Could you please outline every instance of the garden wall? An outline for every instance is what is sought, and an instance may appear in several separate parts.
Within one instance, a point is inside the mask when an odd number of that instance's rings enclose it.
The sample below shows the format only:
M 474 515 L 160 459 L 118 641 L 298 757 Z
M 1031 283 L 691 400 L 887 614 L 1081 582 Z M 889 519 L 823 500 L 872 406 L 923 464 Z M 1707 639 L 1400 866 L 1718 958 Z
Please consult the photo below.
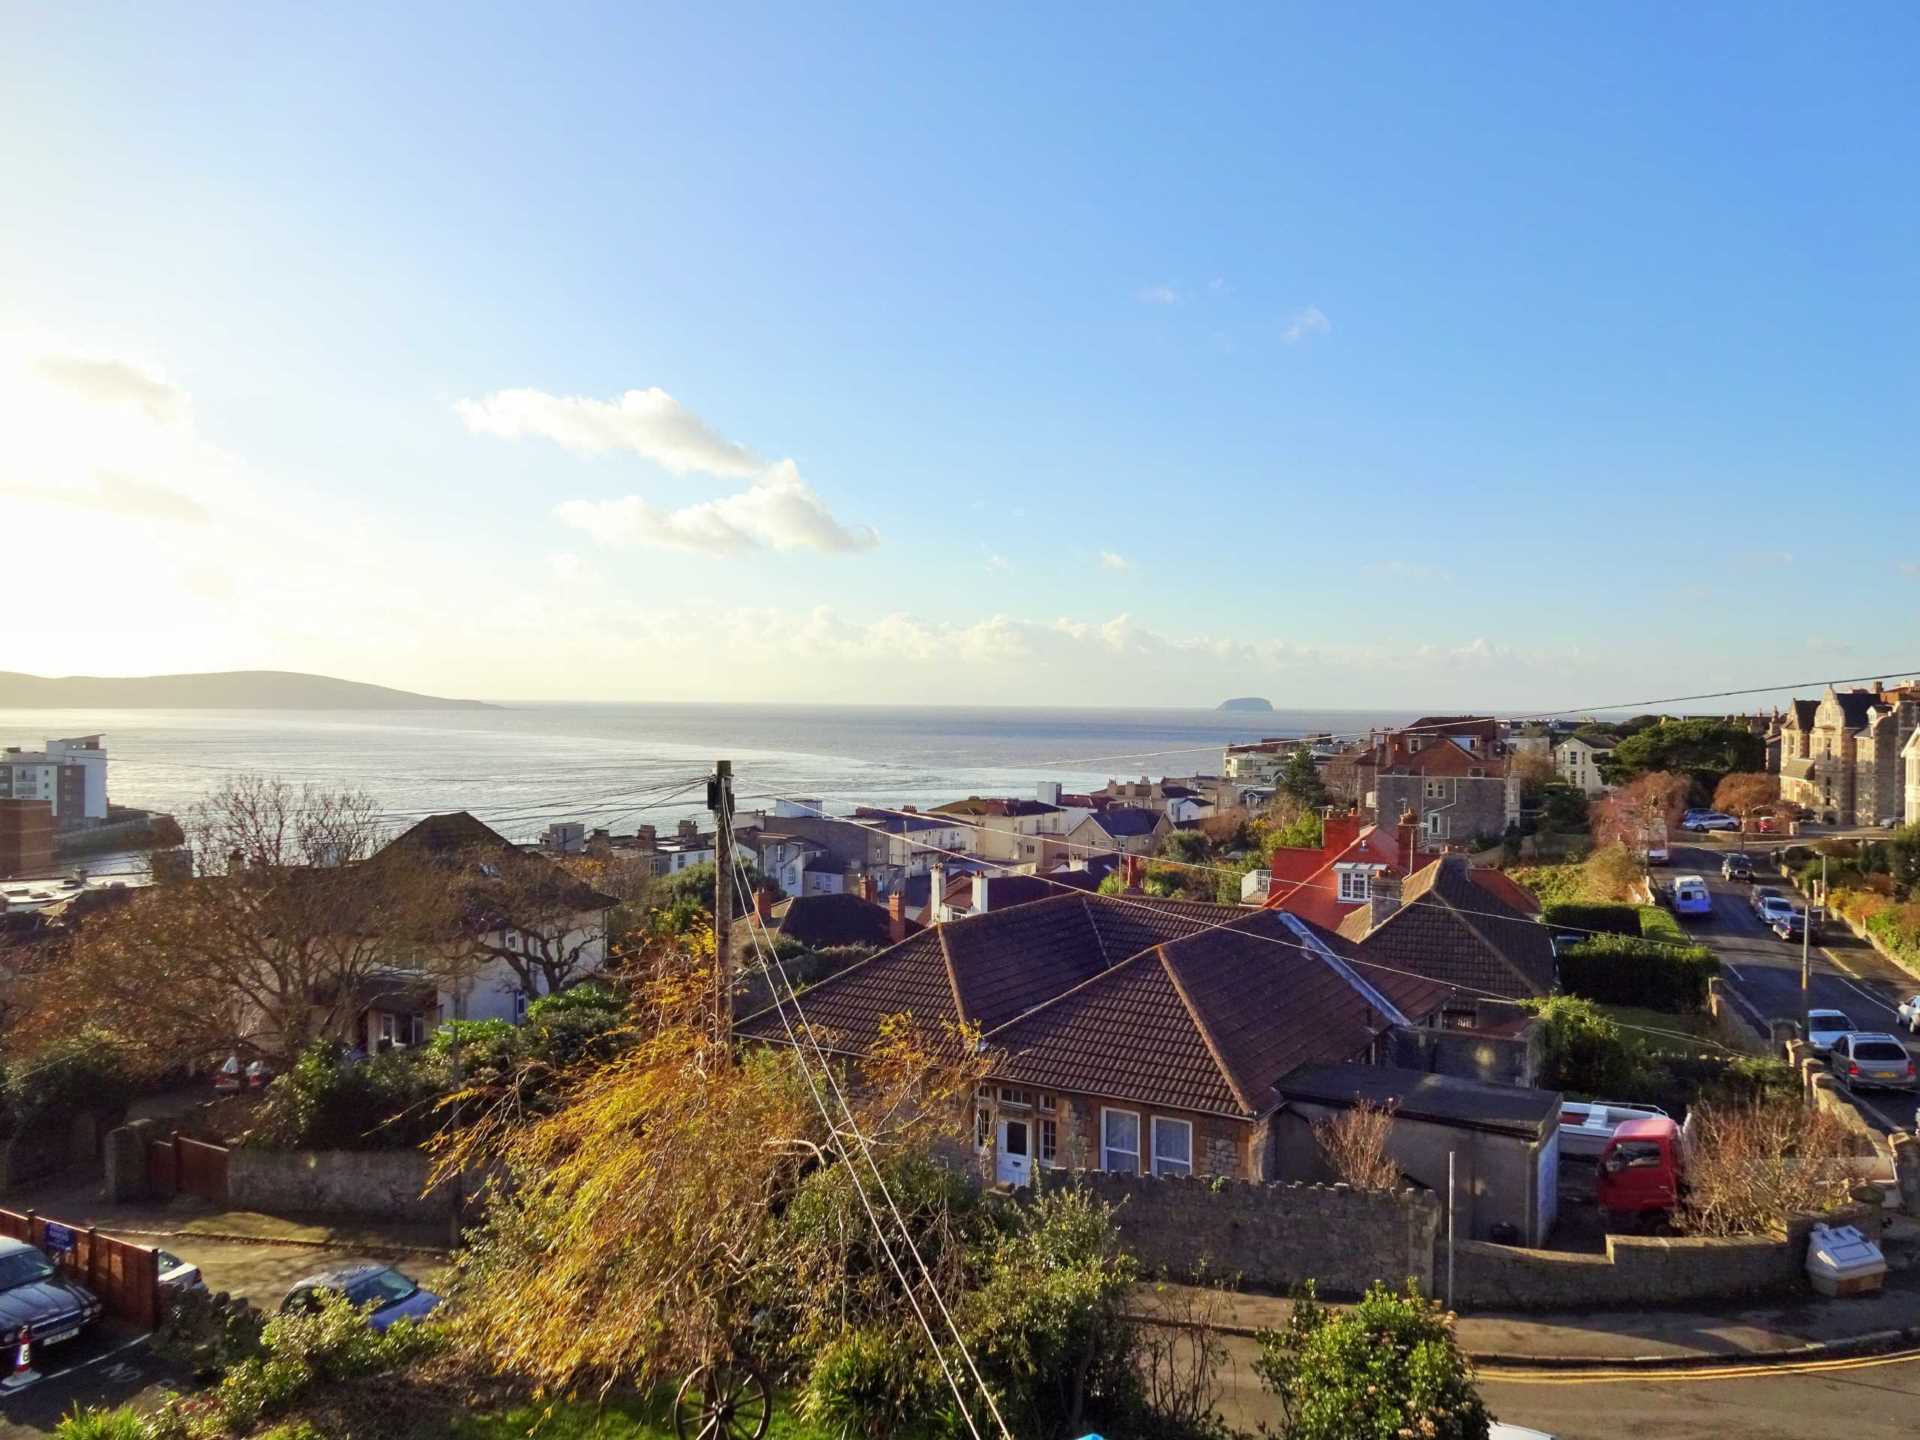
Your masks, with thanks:
M 1070 1178 L 1116 1209 L 1115 1223 L 1124 1244 L 1147 1271 L 1178 1280 L 1198 1276 L 1239 1277 L 1239 1284 L 1281 1291 L 1311 1277 L 1325 1295 L 1358 1296 L 1376 1279 L 1398 1286 L 1412 1275 L 1430 1294 L 1441 1207 L 1436 1197 L 1426 1191 L 1361 1192 L 1344 1185 L 1285 1184 L 1211 1178 L 1155 1178 L 1082 1170 Z
M 1609 1236 L 1604 1255 L 1563 1253 L 1466 1241 L 1455 1246 L 1453 1307 L 1458 1310 L 1633 1308 L 1746 1298 L 1804 1290 L 1807 1237 L 1816 1217 L 1796 1219 L 1785 1239 Z M 1829 1223 L 1869 1225 L 1864 1206 L 1827 1217 Z
M 233 1208 L 271 1213 L 345 1214 L 417 1222 L 445 1221 L 451 1214 L 452 1194 L 447 1186 L 425 1196 L 431 1162 L 425 1154 L 408 1150 L 358 1151 L 281 1151 L 237 1147 L 228 1154 L 228 1202 Z

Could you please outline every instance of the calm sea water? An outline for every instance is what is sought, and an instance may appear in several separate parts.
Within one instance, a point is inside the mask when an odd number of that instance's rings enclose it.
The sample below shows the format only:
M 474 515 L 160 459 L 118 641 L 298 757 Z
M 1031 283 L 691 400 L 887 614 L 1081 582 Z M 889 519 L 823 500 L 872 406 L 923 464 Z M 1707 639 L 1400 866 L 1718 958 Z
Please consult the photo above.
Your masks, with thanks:
M 396 826 L 437 811 L 468 809 L 513 836 L 532 836 L 555 819 L 577 819 L 618 830 L 698 813 L 705 800 L 700 788 L 671 793 L 709 771 L 716 756 L 733 760 L 741 808 L 757 808 L 772 793 L 817 797 L 835 812 L 863 803 L 930 805 L 971 794 L 1029 794 L 1040 780 L 1082 790 L 1113 778 L 1218 772 L 1226 743 L 1315 729 L 1349 733 L 1410 720 L 1411 712 L 1288 711 L 1260 714 L 1211 711 L 660 704 L 524 704 L 481 711 L 353 712 L 178 710 L 0 710 L 0 743 L 35 746 L 48 737 L 103 732 L 110 755 L 110 796 L 116 802 L 180 813 L 230 775 L 257 773 L 333 788 L 352 785 L 369 793 Z

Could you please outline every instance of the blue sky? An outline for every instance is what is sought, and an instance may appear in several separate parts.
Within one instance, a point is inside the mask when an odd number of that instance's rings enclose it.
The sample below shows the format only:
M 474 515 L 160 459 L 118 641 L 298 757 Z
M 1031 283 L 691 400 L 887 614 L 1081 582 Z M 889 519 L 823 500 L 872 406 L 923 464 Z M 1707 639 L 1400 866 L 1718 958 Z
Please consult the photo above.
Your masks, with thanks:
M 72 600 L 66 628 L 7 648 L 19 669 L 124 672 L 272 665 L 490 696 L 1205 704 L 1242 691 L 1293 704 L 1568 706 L 1920 665 L 1915 333 L 1920 330 L 1920 97 L 1910 76 L 1920 20 L 1910 8 L 1312 7 L 1234 12 L 877 8 L 70 6 L 11 9 L 0 57 L 0 162 L 13 219 L 1 227 L 0 493 L 20 526 L 85 527 L 113 576 Z M 15 563 L 55 586 L 69 557 L 39 546 Z

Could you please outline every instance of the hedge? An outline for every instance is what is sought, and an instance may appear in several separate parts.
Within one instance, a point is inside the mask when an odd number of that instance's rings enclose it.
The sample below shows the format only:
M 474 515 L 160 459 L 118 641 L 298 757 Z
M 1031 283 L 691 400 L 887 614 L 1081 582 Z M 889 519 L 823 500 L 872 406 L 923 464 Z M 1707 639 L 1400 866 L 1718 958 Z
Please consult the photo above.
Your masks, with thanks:
M 1698 1009 L 1705 1003 L 1708 979 L 1718 973 L 1720 963 L 1706 946 L 1681 947 L 1640 938 L 1605 933 L 1566 948 L 1559 956 L 1560 986 L 1565 992 L 1601 1003 L 1632 1005 L 1675 1013 Z
M 1559 902 L 1543 906 L 1542 921 L 1549 926 L 1578 931 L 1598 932 L 1610 935 L 1638 937 L 1642 934 L 1642 926 L 1637 907 L 1624 903 L 1584 902 Z
M 1690 946 L 1694 943 L 1673 914 L 1664 908 L 1656 905 L 1637 906 L 1640 924 L 1639 933 L 1643 938 Z
M 1898 960 L 1920 965 L 1920 903 L 1890 905 L 1869 917 L 1864 923 L 1868 932 L 1879 940 Z

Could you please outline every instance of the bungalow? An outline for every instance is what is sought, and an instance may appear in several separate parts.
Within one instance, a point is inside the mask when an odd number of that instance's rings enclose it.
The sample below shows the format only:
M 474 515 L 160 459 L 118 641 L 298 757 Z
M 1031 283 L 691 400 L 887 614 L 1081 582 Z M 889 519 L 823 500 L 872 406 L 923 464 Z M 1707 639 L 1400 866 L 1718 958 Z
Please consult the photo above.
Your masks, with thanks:
M 975 1103 L 974 1138 L 984 1173 L 1003 1183 L 1025 1184 L 1037 1166 L 1268 1178 L 1279 1172 L 1273 1120 L 1284 1101 L 1279 1083 L 1300 1067 L 1350 1062 L 1378 1065 L 1408 1053 L 1398 1034 L 1434 1022 L 1447 999 L 1447 987 L 1412 975 L 1364 973 L 1351 962 L 1352 942 L 1289 914 L 1174 901 L 1067 894 L 936 926 L 822 982 L 803 997 L 806 1018 L 829 1050 L 850 1059 L 870 1050 L 886 1017 L 906 1012 L 933 1030 L 965 1023 L 979 1027 L 991 1058 L 991 1078 Z M 785 1028 L 772 1010 L 744 1018 L 736 1028 L 743 1038 L 784 1044 Z

